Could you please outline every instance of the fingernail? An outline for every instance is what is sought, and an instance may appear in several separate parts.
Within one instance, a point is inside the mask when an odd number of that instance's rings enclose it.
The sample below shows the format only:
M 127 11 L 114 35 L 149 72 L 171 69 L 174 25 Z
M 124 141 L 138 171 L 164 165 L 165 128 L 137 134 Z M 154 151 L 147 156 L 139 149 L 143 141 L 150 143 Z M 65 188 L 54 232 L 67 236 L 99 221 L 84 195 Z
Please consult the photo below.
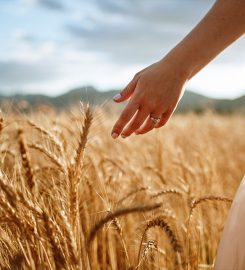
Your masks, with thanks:
M 113 132 L 111 136 L 112 136 L 113 139 L 115 139 L 120 135 L 118 134 L 114 132 Z
M 127 136 L 123 134 L 120 136 L 124 139 L 128 137 Z
M 117 101 L 121 98 L 121 94 L 116 94 L 113 98 L 113 100 Z

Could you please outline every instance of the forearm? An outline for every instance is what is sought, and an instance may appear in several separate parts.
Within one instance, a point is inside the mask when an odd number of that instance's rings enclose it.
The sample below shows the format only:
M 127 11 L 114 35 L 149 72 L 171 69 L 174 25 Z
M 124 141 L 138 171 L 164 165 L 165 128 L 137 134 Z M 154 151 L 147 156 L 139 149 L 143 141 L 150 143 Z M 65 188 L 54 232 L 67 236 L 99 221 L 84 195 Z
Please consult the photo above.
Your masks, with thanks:
M 183 67 L 183 71 L 186 72 L 188 79 L 192 77 L 213 59 L 222 51 L 237 39 L 245 33 L 245 0 L 217 0 L 213 7 L 211 9 L 198 25 L 162 60 L 172 61 L 179 66 Z
M 186 82 L 228 46 L 241 36 L 245 31 L 245 0 L 218 0 L 215 4 L 204 18 L 191 32 L 186 38 L 182 41 L 162 59 L 144 69 L 136 74 L 131 82 L 117 95 L 113 98 L 117 102 L 121 102 L 131 98 L 112 129 L 112 137 L 116 138 L 121 134 L 124 139 L 134 133 L 139 134 L 143 134 L 155 128 L 159 128 L 166 124 L 174 111 L 179 100 L 185 88 Z

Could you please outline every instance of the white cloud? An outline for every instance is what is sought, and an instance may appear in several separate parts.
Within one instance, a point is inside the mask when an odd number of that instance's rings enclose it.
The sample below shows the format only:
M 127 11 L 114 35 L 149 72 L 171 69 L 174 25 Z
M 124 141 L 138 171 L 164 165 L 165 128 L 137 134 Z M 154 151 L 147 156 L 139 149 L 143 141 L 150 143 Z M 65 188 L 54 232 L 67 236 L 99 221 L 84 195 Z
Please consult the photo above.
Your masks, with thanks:
M 37 91 L 55 94 L 70 88 L 88 84 L 92 84 L 101 89 L 120 87 L 126 85 L 133 75 L 142 68 L 162 57 L 189 32 L 211 6 L 214 0 L 117 0 L 66 1 L 50 0 L 20 0 L 12 2 L 17 6 L 8 4 L 8 8 L 2 15 L 6 15 L 5 25 L 0 25 L 0 29 L 5 35 L 0 46 L 0 89 L 14 90 Z M 239 89 L 245 89 L 244 75 L 244 65 L 239 63 L 245 63 L 245 39 L 243 38 L 228 49 L 188 84 L 191 88 L 205 94 L 222 97 L 235 96 L 241 93 Z M 22 9 L 26 11 L 18 13 Z M 58 10 L 63 12 L 53 12 Z M 232 92 L 231 88 L 236 92 Z
M 50 40 L 40 41 L 36 39 L 33 36 L 29 35 L 24 31 L 18 28 L 13 34 L 9 41 L 8 48 L 8 54 L 4 54 L 0 55 L 2 61 L 6 61 L 23 63 L 37 63 L 37 65 L 39 61 L 44 61 L 56 55 L 59 51 L 59 45 L 54 41 Z
M 220 97 L 227 98 L 234 98 L 241 95 L 245 94 L 245 63 L 235 64 L 228 63 L 226 64 L 220 64 L 217 60 L 213 64 L 208 66 L 204 69 L 191 80 L 188 85 L 191 89 L 196 90 L 200 93 L 202 93 L 211 97 L 220 98 Z

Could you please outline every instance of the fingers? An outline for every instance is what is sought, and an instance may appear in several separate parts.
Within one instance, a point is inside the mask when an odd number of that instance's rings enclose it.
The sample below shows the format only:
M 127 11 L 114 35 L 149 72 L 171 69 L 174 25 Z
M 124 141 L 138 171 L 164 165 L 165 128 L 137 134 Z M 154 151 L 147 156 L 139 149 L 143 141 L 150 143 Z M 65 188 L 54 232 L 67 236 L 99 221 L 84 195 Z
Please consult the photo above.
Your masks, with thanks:
M 126 100 L 131 96 L 135 89 L 137 84 L 138 78 L 136 75 L 133 80 L 119 93 L 114 96 L 113 99 L 115 102 L 119 102 L 118 103 Z
M 155 128 L 159 128 L 165 125 L 173 112 L 170 110 L 162 114 L 154 112 L 155 113 L 150 113 L 147 109 L 143 107 L 139 109 L 139 105 L 135 105 L 137 104 L 132 102 L 127 106 L 122 113 L 120 117 L 114 126 L 112 130 L 112 136 L 114 139 L 118 137 L 121 134 L 122 137 L 125 138 L 129 136 L 133 133 L 137 134 L 135 135 L 144 134 L 150 131 Z M 160 121 L 156 124 L 151 118 L 151 116 L 158 117 L 160 118 Z
M 137 130 L 135 132 L 136 135 L 143 134 L 147 133 L 148 132 L 154 128 L 155 126 L 155 124 L 150 117 L 150 114 L 147 119 L 143 125 Z
M 135 132 L 136 135 L 143 134 L 147 133 L 148 132 L 157 127 L 161 127 L 162 126 L 166 123 L 169 118 L 169 113 L 167 112 L 162 114 L 158 113 L 151 113 L 148 117 L 145 123 L 137 130 Z M 156 124 L 152 121 L 151 116 L 158 117 L 160 117 L 160 121 Z
M 144 108 L 140 108 L 134 117 L 128 125 L 124 129 L 121 136 L 124 138 L 128 137 L 129 136 L 134 132 L 142 125 L 149 114 L 149 110 L 148 110 Z
M 124 128 L 131 119 L 135 114 L 138 109 L 139 109 L 139 105 L 137 103 L 130 101 L 121 114 L 119 118 L 115 124 L 112 130 L 111 135 L 114 139 L 118 137 L 121 133 Z

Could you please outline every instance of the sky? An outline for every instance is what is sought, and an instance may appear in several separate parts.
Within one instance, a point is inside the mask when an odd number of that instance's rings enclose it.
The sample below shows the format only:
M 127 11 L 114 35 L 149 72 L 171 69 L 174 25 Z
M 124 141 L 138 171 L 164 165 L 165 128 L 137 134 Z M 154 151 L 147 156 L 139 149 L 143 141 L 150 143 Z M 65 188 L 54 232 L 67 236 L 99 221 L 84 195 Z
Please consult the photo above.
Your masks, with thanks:
M 213 4 L 215 0 L 74 0 L 0 0 L 0 93 L 39 93 L 53 95 L 57 95 L 73 88 L 88 85 L 92 85 L 102 91 L 113 89 L 121 89 L 131 80 L 135 73 L 160 59 L 186 35 L 200 20 Z M 245 93 L 245 38 L 244 36 L 223 52 L 188 83 L 187 88 L 198 93 L 217 98 L 235 98 Z

